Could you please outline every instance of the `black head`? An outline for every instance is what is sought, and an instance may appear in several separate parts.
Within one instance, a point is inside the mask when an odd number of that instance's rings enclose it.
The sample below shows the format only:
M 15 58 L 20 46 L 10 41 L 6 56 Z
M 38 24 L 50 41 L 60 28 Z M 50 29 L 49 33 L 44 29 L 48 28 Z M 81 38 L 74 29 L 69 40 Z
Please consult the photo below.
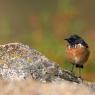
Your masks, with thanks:
M 71 45 L 69 46 L 75 46 L 75 44 L 81 44 L 86 47 L 88 47 L 88 45 L 80 36 L 76 35 L 71 35 L 69 38 L 63 39 L 69 42 L 68 43 Z

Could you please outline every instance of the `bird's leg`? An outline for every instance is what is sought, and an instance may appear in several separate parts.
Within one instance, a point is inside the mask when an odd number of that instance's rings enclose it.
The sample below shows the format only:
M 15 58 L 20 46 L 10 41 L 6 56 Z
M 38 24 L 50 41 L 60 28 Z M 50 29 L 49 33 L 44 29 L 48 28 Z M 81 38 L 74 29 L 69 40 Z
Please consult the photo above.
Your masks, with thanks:
M 81 73 L 82 71 L 81 70 L 83 69 L 83 65 L 81 65 L 77 68 L 79 68 L 79 76 L 81 79 Z
M 81 78 L 81 71 L 82 73 L 80 66 L 79 68 L 79 78 Z
M 79 66 L 79 77 L 82 81 L 83 83 L 83 77 L 82 79 L 81 73 L 83 68 L 80 68 Z
M 74 67 L 75 65 L 73 63 L 71 70 L 72 73 L 74 71 Z

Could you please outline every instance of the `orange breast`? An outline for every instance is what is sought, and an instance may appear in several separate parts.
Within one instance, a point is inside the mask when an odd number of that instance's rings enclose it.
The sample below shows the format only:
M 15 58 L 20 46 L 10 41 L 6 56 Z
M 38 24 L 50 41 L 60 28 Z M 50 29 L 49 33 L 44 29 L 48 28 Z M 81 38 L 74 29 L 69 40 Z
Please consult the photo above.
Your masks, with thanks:
M 88 48 L 82 47 L 78 47 L 74 48 L 67 48 L 66 54 L 68 61 L 74 64 L 78 64 L 83 65 L 87 60 L 89 56 L 89 52 Z

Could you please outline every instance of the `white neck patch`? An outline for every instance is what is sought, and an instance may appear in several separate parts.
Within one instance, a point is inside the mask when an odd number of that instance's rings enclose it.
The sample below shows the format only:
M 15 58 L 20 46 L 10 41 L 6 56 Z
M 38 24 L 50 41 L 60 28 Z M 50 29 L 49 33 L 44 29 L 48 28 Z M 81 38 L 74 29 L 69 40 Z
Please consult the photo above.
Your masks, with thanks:
M 76 44 L 73 48 L 75 48 L 79 47 L 81 48 L 85 47 L 81 44 Z M 72 48 L 71 46 L 69 45 L 68 44 L 68 48 Z
M 85 47 L 81 44 L 77 44 L 80 48 L 83 47 Z

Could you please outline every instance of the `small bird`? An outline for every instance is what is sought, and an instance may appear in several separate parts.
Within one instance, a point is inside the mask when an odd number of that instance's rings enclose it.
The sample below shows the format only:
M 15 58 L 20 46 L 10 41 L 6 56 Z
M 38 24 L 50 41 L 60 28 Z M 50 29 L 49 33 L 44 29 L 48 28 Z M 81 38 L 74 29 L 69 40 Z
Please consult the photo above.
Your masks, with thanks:
M 65 40 L 69 43 L 68 44 L 66 51 L 66 56 L 69 62 L 73 64 L 71 72 L 72 70 L 72 73 L 75 65 L 78 69 L 79 67 L 79 77 L 81 77 L 81 68 L 83 68 L 84 62 L 85 64 L 88 59 L 89 55 L 89 52 L 90 54 L 88 44 L 83 40 L 84 39 L 77 35 L 72 35 L 68 38 L 64 39 Z

